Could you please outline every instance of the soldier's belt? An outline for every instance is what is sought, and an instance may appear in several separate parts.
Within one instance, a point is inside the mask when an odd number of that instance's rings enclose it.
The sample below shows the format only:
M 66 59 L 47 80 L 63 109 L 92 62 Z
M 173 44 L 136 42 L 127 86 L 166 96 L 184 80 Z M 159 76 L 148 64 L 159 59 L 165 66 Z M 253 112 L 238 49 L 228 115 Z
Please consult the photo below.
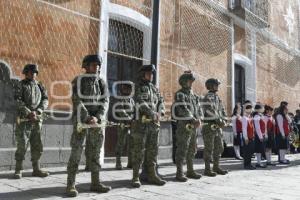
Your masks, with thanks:
M 32 121 L 28 118 L 22 118 L 18 116 L 16 119 L 16 124 L 18 125 L 24 122 L 28 122 Z M 40 115 L 37 115 L 36 118 L 38 118 L 34 121 L 39 121 L 44 120 L 49 118 L 50 116 L 44 113 Z

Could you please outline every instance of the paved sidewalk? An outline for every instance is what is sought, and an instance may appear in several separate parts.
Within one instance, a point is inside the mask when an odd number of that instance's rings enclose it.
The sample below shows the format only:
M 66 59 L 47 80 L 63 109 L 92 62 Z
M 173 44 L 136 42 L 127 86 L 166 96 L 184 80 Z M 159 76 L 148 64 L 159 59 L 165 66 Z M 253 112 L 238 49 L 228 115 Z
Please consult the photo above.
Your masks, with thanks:
M 215 200 L 222 199 L 237 199 L 241 200 L 252 199 L 273 199 L 277 200 L 282 199 L 293 200 L 300 199 L 299 187 L 300 183 L 300 154 L 287 156 L 292 161 L 290 166 L 281 165 L 253 171 L 246 171 L 242 169 L 242 162 L 234 159 L 222 159 L 222 166 L 230 170 L 229 174 L 225 176 L 218 176 L 214 178 L 207 177 L 203 177 L 199 180 L 190 180 L 185 183 L 176 182 L 174 178 L 176 170 L 175 166 L 169 161 L 160 161 L 160 167 L 159 171 L 168 182 L 165 186 L 161 187 L 149 185 L 143 185 L 140 189 L 135 189 L 130 186 L 130 182 L 132 171 L 127 169 L 120 171 L 116 171 L 113 164 L 105 164 L 101 173 L 101 178 L 104 184 L 112 186 L 113 190 L 106 194 L 98 194 L 89 192 L 90 174 L 82 171 L 83 166 L 80 167 L 81 170 L 77 177 L 77 188 L 80 193 L 76 199 L 91 199 L 128 200 L 132 199 L 155 200 L 178 200 L 211 199 Z M 66 168 L 49 168 L 51 175 L 45 179 L 32 177 L 30 171 L 25 171 L 24 179 L 18 180 L 12 179 L 13 171 L 0 173 L 0 200 L 15 199 L 25 200 L 38 199 L 65 199 L 66 176 Z M 197 171 L 202 172 L 204 167 L 202 160 L 196 160 L 196 167 Z M 274 155 L 273 160 L 277 160 Z

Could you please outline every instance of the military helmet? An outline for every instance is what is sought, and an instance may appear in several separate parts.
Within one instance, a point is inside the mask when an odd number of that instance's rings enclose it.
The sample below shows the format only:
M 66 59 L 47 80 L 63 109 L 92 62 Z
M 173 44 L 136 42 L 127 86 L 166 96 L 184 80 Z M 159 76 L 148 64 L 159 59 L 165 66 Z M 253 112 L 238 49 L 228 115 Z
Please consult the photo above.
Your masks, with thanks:
M 102 62 L 102 58 L 98 55 L 94 54 L 96 55 L 86 55 L 83 59 L 82 64 L 82 68 L 84 68 L 90 64 L 90 63 L 95 62 L 99 64 L 101 67 Z
M 212 90 L 214 85 L 218 85 L 217 86 L 221 84 L 221 83 L 218 79 L 212 78 L 208 79 L 205 83 L 205 85 L 208 90 Z
M 126 89 L 132 89 L 132 88 L 134 84 L 132 81 L 125 81 L 119 85 L 119 89 L 121 90 Z
M 26 64 L 23 69 L 22 73 L 25 74 L 26 74 L 30 71 L 34 72 L 32 73 L 37 73 L 38 75 L 39 70 L 38 69 L 38 65 L 34 64 Z
M 185 86 L 186 86 L 187 81 L 190 80 L 195 81 L 196 78 L 195 77 L 191 71 L 185 71 L 179 78 L 179 84 L 184 87 Z
M 140 73 L 145 72 L 150 72 L 148 71 L 155 72 L 156 72 L 155 65 L 151 64 L 149 65 L 143 65 L 139 70 Z

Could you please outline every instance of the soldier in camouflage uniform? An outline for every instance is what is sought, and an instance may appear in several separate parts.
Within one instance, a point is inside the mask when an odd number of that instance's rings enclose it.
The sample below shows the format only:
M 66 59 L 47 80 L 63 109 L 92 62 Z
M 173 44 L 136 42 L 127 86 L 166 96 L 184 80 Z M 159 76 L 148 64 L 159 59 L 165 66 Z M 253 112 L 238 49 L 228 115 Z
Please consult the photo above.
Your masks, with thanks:
M 219 167 L 219 160 L 224 149 L 223 144 L 223 138 L 222 129 L 226 124 L 226 114 L 220 98 L 217 94 L 218 88 L 220 84 L 219 80 L 211 78 L 206 81 L 205 85 L 209 92 L 206 95 L 203 100 L 203 106 L 204 120 L 205 124 L 202 129 L 203 138 L 204 142 L 204 152 L 205 170 L 204 175 L 209 176 L 216 176 L 216 174 L 224 175 L 228 173 L 227 171 L 223 170 Z M 213 156 L 213 171 L 211 171 L 210 162 Z
M 133 120 L 134 108 L 134 101 L 132 97 L 130 97 L 130 96 L 132 92 L 132 87 L 133 83 L 128 81 L 125 85 L 125 83 L 121 85 L 121 97 L 118 97 L 118 101 L 115 108 L 117 109 L 115 113 L 117 118 L 117 120 L 120 124 L 120 126 L 118 126 L 118 138 L 116 148 L 116 169 L 121 170 L 122 170 L 121 158 L 124 147 L 124 144 L 128 143 L 127 144 L 128 163 L 127 166 L 128 168 L 132 168 L 131 150 L 131 146 L 132 140 L 130 133 L 130 129 L 131 121 Z
M 24 67 L 23 72 L 26 78 L 19 82 L 17 86 L 15 94 L 15 98 L 17 103 L 17 113 L 18 117 L 22 122 L 17 123 L 15 132 L 17 144 L 17 149 L 15 155 L 16 165 L 14 177 L 19 180 L 22 176 L 21 169 L 22 171 L 22 165 L 29 143 L 30 143 L 31 154 L 31 158 L 33 169 L 33 176 L 41 177 L 45 177 L 49 175 L 49 173 L 40 169 L 40 165 L 39 161 L 43 151 L 43 147 L 41 137 L 41 130 L 43 118 L 43 111 L 47 108 L 48 104 L 48 99 L 47 92 L 43 85 L 40 82 L 36 81 L 36 77 L 38 74 L 38 66 L 34 64 L 29 64 Z
M 188 71 L 181 75 L 179 79 L 179 83 L 182 88 L 176 92 L 175 96 L 175 100 L 174 104 L 175 114 L 174 118 L 177 119 L 176 142 L 177 147 L 176 151 L 176 155 L 175 159 L 177 168 L 176 178 L 178 181 L 185 182 L 189 179 L 186 178 L 200 179 L 201 175 L 195 172 L 193 166 L 193 161 L 196 151 L 197 146 L 196 139 L 196 128 L 200 127 L 200 122 L 201 112 L 199 104 L 199 97 L 193 93 L 192 89 L 192 84 L 195 80 L 194 75 L 189 71 Z M 187 165 L 187 177 L 183 174 L 183 165 L 184 159 L 186 159 Z
M 139 178 L 139 170 L 144 160 L 145 163 L 145 169 L 147 173 L 147 181 L 152 184 L 163 186 L 166 182 L 159 177 L 156 172 L 156 166 L 158 151 L 158 136 L 160 128 L 160 117 L 164 115 L 165 110 L 164 107 L 164 103 L 163 99 L 158 90 L 152 83 L 153 78 L 153 74 L 155 71 L 155 65 L 144 65 L 140 70 L 141 80 L 136 86 L 135 90 L 136 116 L 136 120 L 134 124 L 132 136 L 133 140 L 132 159 L 133 168 L 133 172 L 132 187 L 140 187 L 141 185 Z
M 104 127 L 94 127 L 105 122 L 108 108 L 108 89 L 106 84 L 103 79 L 100 78 L 98 73 L 101 65 L 101 59 L 96 55 L 87 55 L 83 60 L 82 67 L 86 69 L 86 73 L 78 76 L 72 81 L 73 89 L 73 93 L 72 97 L 73 105 L 73 119 L 74 127 L 71 142 L 71 154 L 69 160 L 67 169 L 68 175 L 66 192 L 68 196 L 73 197 L 77 196 L 78 193 L 75 187 L 75 180 L 83 149 L 83 146 L 85 139 L 89 149 L 88 163 L 90 163 L 91 179 L 91 185 L 90 190 L 96 192 L 103 193 L 108 192 L 111 188 L 100 184 L 99 179 L 99 175 L 100 165 L 99 161 L 100 157 L 100 153 L 103 143 L 103 137 Z M 76 127 L 78 123 L 83 123 L 88 124 L 93 128 L 85 129 L 79 132 Z

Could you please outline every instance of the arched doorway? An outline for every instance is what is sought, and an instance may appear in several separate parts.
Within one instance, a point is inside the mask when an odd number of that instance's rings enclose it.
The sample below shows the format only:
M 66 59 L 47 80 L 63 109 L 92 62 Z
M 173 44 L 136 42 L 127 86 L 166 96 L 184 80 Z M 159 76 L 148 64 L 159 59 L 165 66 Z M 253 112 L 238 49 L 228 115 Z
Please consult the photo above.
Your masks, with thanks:
M 111 95 L 109 108 L 111 109 L 116 101 L 116 99 L 112 96 L 116 94 L 117 88 L 113 88 L 114 82 L 119 81 L 131 81 L 135 83 L 137 82 L 138 70 L 143 64 L 143 60 L 139 59 L 143 57 L 143 51 L 144 47 L 143 43 L 144 39 L 144 33 L 138 29 L 130 25 L 120 21 L 114 19 L 110 19 L 109 22 L 108 48 L 107 61 L 107 78 L 109 90 Z M 110 127 L 106 129 L 105 156 L 115 156 L 115 148 L 117 140 L 117 131 L 116 127 Z M 108 113 L 108 121 L 114 121 L 111 110 Z

